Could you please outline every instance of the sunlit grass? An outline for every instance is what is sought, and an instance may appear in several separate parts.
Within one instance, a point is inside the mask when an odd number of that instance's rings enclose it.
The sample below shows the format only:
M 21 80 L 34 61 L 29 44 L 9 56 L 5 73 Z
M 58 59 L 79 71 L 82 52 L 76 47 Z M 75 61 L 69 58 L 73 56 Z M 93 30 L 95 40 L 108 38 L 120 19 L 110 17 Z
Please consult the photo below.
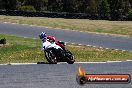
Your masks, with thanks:
M 32 39 L 19 37 L 11 36 L 4 35 L 0 35 L 0 38 L 6 38 L 7 40 L 7 44 L 3 46 L 2 44 L 0 47 L 0 63 L 17 63 L 30 62 L 28 63 L 32 62 L 47 61 L 44 58 L 44 54 L 42 50 L 41 52 L 40 45 L 41 47 L 41 42 L 37 39 Z
M 1 59 L 0 57 L 0 63 L 24 63 L 25 62 L 30 63 L 42 61 L 46 61 L 44 58 L 44 54 L 42 53 L 38 47 L 30 47 L 22 45 L 14 45 L 6 47 L 0 48 L 1 53 L 0 51 L 0 55 Z
M 80 61 L 85 61 L 83 62 L 88 61 L 94 61 L 92 62 L 99 61 L 116 61 L 121 60 L 119 61 L 124 61 L 128 59 L 132 59 L 132 52 L 125 51 L 119 50 L 105 49 L 91 47 L 85 46 L 78 46 L 68 45 L 68 48 L 73 52 L 77 59 L 75 60 Z

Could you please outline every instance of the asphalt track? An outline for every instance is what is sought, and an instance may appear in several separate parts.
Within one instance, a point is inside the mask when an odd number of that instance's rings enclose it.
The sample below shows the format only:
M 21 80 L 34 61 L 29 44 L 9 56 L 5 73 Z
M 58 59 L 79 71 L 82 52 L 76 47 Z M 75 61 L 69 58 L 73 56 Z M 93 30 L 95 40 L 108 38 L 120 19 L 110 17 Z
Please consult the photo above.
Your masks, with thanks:
M 79 85 L 76 81 L 76 75 L 78 67 L 80 66 L 84 68 L 88 74 L 108 74 L 106 73 L 111 74 L 128 74 L 132 75 L 132 62 L 124 62 L 120 63 L 117 62 L 113 63 L 97 63 L 79 64 L 75 64 L 71 65 L 65 64 L 59 64 L 55 65 L 49 64 L 28 65 L 0 65 L 0 88 L 132 88 L 132 83 L 126 84 L 86 84 L 83 86 Z
M 39 27 L 24 25 L 16 24 L 4 23 L 0 23 L 0 33 L 3 34 L 7 34 L 21 36 L 25 37 L 38 38 L 38 36 L 40 33 L 40 32 L 44 31 L 49 35 L 55 36 L 57 39 L 63 41 L 73 43 L 87 45 L 91 45 L 99 47 L 109 48 L 116 49 L 127 50 L 131 51 L 132 49 L 132 38 L 122 37 L 113 36 L 107 35 L 103 35 L 95 34 L 91 33 L 81 32 L 66 30 L 61 30 L 53 29 L 49 28 Z

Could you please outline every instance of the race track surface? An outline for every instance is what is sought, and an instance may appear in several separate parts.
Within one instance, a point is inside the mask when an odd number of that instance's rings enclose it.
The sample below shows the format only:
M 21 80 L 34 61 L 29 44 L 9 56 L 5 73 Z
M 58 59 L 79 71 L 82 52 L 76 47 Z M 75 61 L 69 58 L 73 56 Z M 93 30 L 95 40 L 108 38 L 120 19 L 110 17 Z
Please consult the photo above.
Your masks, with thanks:
M 132 38 L 122 37 L 118 37 L 107 35 L 102 35 L 90 33 L 81 32 L 66 30 L 60 30 L 47 28 L 41 27 L 34 27 L 33 25 L 33 27 L 26 25 L 15 24 L 5 23 L 7 24 L 3 23 L 0 23 L 0 33 L 3 34 L 7 34 L 21 36 L 34 38 L 38 38 L 39 33 L 43 31 L 45 32 L 49 35 L 55 36 L 57 39 L 58 40 L 59 40 L 72 43 L 87 45 L 91 45 L 99 47 L 110 48 L 115 49 L 130 50 L 131 52 L 132 48 Z
M 28 65 L 0 65 L 0 88 L 132 88 L 132 83 L 128 84 L 85 84 L 84 86 L 80 86 L 76 81 L 76 75 L 78 67 L 80 66 L 84 68 L 88 74 L 98 74 L 96 73 L 103 74 L 111 74 L 109 73 L 117 74 L 121 73 L 122 74 L 128 74 L 132 75 L 132 62 L 124 62 L 120 63 L 116 62 L 117 63 L 97 63 L 79 64 L 75 64 L 71 65 L 65 64 L 59 64 L 55 65 L 49 64 Z

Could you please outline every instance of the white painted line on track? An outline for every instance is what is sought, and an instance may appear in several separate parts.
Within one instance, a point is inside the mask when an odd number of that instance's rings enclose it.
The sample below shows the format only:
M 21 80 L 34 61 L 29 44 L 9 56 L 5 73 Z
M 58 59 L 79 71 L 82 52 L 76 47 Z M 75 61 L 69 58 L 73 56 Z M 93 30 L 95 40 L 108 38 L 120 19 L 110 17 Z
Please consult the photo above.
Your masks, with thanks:
M 32 27 L 35 25 L 30 25 Z
M 102 49 L 104 47 L 98 47 Z
M 8 65 L 6 64 L 0 64 L 1 65 Z
M 10 65 L 31 65 L 36 64 L 38 63 L 10 63 Z
M 76 43 L 70 43 L 74 45 Z
M 108 63 L 106 62 L 74 62 L 77 64 L 82 64 L 93 63 Z
M 125 60 L 128 61 L 132 61 L 132 60 Z
M 11 23 L 14 24 L 18 24 L 16 23 Z
M 110 63 L 115 63 L 120 62 L 118 63 L 125 62 L 132 62 L 132 60 L 127 60 L 125 61 L 111 61 L 101 62 L 76 62 L 73 64 L 90 64 L 91 63 L 96 64 L 97 63 L 97 64 Z M 37 65 L 37 63 L 12 63 L 8 64 L 0 64 L 0 66 L 5 65 Z M 60 63 L 56 63 L 59 64 L 68 64 L 65 62 L 58 62 Z
M 29 37 L 25 37 L 23 38 L 27 38 Z
M 23 24 L 21 25 L 26 25 L 27 26 L 29 24 Z
M 89 47 L 92 45 L 85 45 Z
M 82 44 L 77 44 L 80 46 L 82 46 Z
M 124 62 L 122 61 L 107 61 L 107 63 L 111 63 L 120 62 Z
M 108 50 L 110 48 L 104 48 Z
M 9 23 L 7 22 L 2 22 L 5 23 Z

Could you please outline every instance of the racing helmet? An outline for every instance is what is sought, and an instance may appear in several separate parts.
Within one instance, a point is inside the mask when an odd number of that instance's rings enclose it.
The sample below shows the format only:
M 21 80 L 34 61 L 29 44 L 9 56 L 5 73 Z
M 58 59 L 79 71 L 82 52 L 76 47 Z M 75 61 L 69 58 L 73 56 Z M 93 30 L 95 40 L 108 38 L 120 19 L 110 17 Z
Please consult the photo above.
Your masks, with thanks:
M 41 32 L 39 35 L 40 39 L 46 39 L 46 33 L 45 32 Z

